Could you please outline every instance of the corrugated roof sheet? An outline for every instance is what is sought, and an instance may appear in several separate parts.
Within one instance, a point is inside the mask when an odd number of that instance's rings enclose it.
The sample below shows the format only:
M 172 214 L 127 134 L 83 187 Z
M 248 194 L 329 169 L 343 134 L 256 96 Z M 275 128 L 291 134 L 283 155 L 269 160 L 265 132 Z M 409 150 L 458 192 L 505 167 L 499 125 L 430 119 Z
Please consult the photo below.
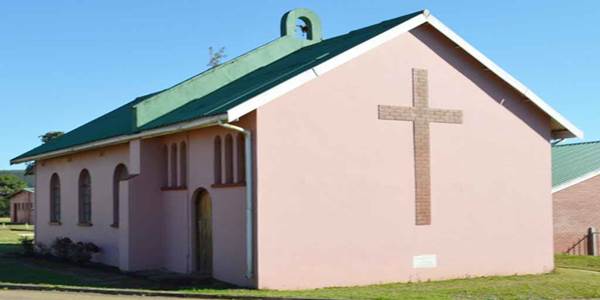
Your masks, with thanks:
M 600 169 L 600 141 L 592 141 L 594 142 L 574 143 L 572 144 L 556 145 L 552 147 L 552 185 L 555 187 L 573 180 Z
M 88 123 L 69 132 L 62 136 L 29 151 L 12 160 L 30 157 L 119 136 L 129 135 L 148 130 L 205 117 L 219 115 L 261 93 L 357 45 L 394 27 L 422 13 L 418 12 L 392 19 L 314 44 L 303 48 L 228 84 L 205 96 L 194 100 L 163 116 L 141 127 L 135 128 L 133 105 L 163 91 L 140 97 Z

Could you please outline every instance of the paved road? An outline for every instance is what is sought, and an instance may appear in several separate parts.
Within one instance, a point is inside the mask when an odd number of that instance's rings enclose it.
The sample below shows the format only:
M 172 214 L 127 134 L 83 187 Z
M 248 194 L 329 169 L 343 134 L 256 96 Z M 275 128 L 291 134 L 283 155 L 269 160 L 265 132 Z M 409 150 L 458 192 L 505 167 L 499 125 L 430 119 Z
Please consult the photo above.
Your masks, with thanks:
M 56 292 L 42 291 L 32 291 L 2 290 L 0 293 L 0 300 L 67 300 L 71 299 L 82 300 L 180 300 L 184 298 L 150 297 L 130 296 L 117 296 L 96 294 Z

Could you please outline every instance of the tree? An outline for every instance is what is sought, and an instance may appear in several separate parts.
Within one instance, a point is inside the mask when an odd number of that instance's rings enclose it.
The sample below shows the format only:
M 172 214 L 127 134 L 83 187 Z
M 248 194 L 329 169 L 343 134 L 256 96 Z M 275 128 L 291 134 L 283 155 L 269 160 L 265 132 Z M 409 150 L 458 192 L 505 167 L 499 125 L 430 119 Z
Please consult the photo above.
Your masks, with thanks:
M 43 143 L 46 143 L 54 139 L 63 135 L 65 133 L 61 131 L 51 131 L 39 136 L 39 137 Z
M 12 195 L 17 192 L 21 191 L 23 189 L 27 186 L 26 182 L 16 176 L 12 175 L 0 175 L 0 216 L 8 216 L 9 214 L 10 205 L 8 197 Z
M 64 135 L 64 132 L 60 131 L 50 131 L 38 137 L 40 138 L 40 139 L 44 144 L 50 141 L 63 135 Z M 25 175 L 34 175 L 35 171 L 35 162 L 32 162 L 27 164 L 25 171 Z
M 207 66 L 213 68 L 221 64 L 221 60 L 227 57 L 225 53 L 225 47 L 221 47 L 216 53 L 212 47 L 213 46 L 209 47 L 209 64 L 208 62 Z

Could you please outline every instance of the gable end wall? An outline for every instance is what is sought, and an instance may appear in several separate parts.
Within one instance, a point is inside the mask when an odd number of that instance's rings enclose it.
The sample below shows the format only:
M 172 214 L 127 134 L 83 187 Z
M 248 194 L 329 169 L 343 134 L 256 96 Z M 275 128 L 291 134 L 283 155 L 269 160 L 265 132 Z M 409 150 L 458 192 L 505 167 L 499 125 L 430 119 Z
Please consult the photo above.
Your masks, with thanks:
M 258 284 L 260 288 L 293 289 L 452 278 L 470 276 L 537 273 L 553 270 L 550 137 L 550 119 L 520 95 L 428 25 L 423 25 L 358 57 L 262 107 L 257 110 L 257 242 Z M 378 120 L 377 105 L 412 106 L 411 68 L 427 68 L 429 75 L 429 107 L 463 111 L 463 124 L 431 124 L 431 161 L 432 225 L 415 226 L 413 131 L 411 122 Z M 421 255 L 437 255 L 436 268 L 413 269 L 413 257 Z

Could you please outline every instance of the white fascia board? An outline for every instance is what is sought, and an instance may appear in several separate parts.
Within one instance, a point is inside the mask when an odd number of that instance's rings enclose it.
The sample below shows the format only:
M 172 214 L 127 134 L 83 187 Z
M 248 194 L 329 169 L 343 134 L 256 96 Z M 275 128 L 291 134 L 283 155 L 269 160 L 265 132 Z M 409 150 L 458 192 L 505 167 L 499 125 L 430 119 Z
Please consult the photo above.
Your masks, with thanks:
M 455 33 L 427 11 L 382 33 L 304 72 L 276 86 L 270 90 L 264 92 L 233 108 L 228 111 L 228 120 L 235 120 L 261 106 L 319 76 L 337 67 L 386 42 L 427 22 L 439 31 L 487 68 L 522 94 L 558 123 L 566 129 L 555 136 L 559 138 L 565 138 L 574 137 L 583 138 L 583 132 L 575 126 L 524 85 L 509 74 Z M 312 77 L 309 73 L 314 73 Z
M 427 16 L 427 22 L 447 37 L 491 71 L 518 91 L 534 103 L 543 111 L 572 134 L 570 137 L 574 137 L 583 138 L 584 133 L 550 106 L 532 91 L 484 55 L 436 18 L 432 15 Z
M 600 169 L 588 173 L 584 175 L 566 182 L 552 188 L 552 193 L 555 193 L 582 182 L 597 176 L 600 175 Z
M 420 14 L 326 61 L 285 81 L 274 87 L 232 108 L 227 112 L 226 121 L 233 121 L 269 102 L 341 65 L 382 44 L 425 23 L 430 24 L 490 70 L 530 100 L 569 132 L 562 131 L 556 136 L 561 138 L 576 137 L 583 138 L 583 132 L 575 126 L 524 85 L 509 74 L 468 43 L 427 11 Z M 134 135 L 113 138 L 53 152 L 46 154 L 11 161 L 12 164 L 45 158 L 60 156 L 65 154 L 124 142 L 141 137 L 146 138 L 148 132 L 166 132 L 160 134 L 167 134 L 171 132 L 171 128 L 177 125 L 167 127 Z M 193 122 L 181 123 L 186 124 L 195 122 L 204 123 L 207 117 Z
M 72 154 L 78 152 L 100 148 L 124 143 L 138 139 L 145 139 L 168 134 L 216 125 L 220 122 L 226 120 L 226 115 L 218 115 L 185 122 L 142 132 L 137 134 L 120 136 L 106 139 L 77 146 L 28 157 L 11 160 L 10 163 L 14 164 L 43 159 L 47 159 Z
M 355 46 L 332 58 L 314 67 L 316 73 L 320 76 L 329 71 L 373 49 L 407 32 L 421 25 L 427 21 L 426 17 L 427 11 L 414 17 L 380 34 L 366 41 Z
M 309 69 L 287 80 L 248 100 L 232 108 L 227 111 L 228 121 L 230 122 L 238 119 L 244 115 L 258 108 L 296 88 L 317 77 L 313 70 L 314 69 Z
M 391 40 L 412 29 L 426 22 L 425 14 L 420 14 L 364 42 L 359 44 L 340 54 L 308 70 L 303 72 L 260 94 L 228 110 L 228 119 L 231 121 L 238 119 L 242 116 L 308 82 L 339 66 L 384 43 Z

